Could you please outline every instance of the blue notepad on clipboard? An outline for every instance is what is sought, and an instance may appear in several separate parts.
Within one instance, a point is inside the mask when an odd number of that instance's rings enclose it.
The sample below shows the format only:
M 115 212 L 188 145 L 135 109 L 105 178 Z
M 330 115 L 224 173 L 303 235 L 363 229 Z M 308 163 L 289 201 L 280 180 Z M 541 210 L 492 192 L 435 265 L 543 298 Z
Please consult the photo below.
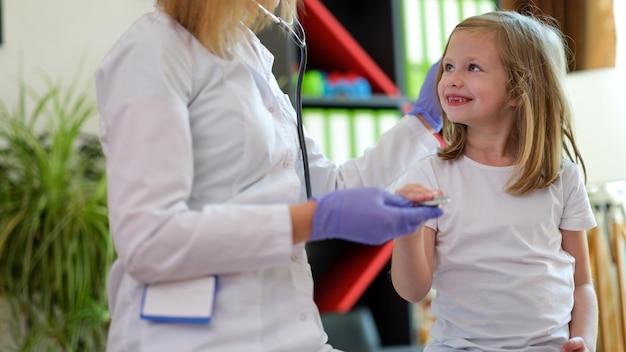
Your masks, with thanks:
M 190 324 L 207 324 L 211 321 L 217 288 L 217 276 L 214 275 L 195 279 L 181 281 L 157 283 L 158 284 L 146 284 L 144 288 L 140 315 L 142 319 L 156 322 Z

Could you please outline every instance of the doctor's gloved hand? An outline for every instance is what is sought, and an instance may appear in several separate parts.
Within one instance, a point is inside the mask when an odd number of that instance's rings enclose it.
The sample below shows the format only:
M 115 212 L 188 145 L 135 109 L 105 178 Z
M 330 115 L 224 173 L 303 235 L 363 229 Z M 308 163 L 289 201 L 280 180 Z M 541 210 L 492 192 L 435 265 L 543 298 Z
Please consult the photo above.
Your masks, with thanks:
M 443 126 L 442 114 L 437 93 L 436 80 L 437 70 L 440 62 L 438 61 L 431 66 L 421 87 L 419 96 L 408 114 L 416 116 L 416 115 L 421 114 L 436 132 L 440 132 Z
M 395 195 L 378 188 L 359 188 L 332 192 L 320 197 L 311 198 L 317 202 L 310 241 L 317 241 L 327 239 L 340 239 L 370 245 L 380 245 L 397 237 L 415 232 L 426 220 L 442 215 L 443 211 L 437 207 L 414 207 L 412 202 L 399 195 Z

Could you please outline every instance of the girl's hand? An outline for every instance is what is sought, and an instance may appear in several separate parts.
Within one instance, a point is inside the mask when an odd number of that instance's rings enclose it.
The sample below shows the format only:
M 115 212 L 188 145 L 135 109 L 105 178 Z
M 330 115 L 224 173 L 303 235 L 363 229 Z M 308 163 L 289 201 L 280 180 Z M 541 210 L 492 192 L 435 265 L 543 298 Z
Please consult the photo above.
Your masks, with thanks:
M 408 200 L 415 202 L 420 202 L 433 199 L 437 196 L 444 195 L 443 191 L 439 190 L 433 190 L 422 185 L 417 183 L 411 183 L 405 185 L 398 189 L 397 189 L 395 193 L 401 195 Z
M 561 352 L 590 352 L 586 345 L 584 341 L 581 337 L 572 337 L 564 344 L 560 351 Z

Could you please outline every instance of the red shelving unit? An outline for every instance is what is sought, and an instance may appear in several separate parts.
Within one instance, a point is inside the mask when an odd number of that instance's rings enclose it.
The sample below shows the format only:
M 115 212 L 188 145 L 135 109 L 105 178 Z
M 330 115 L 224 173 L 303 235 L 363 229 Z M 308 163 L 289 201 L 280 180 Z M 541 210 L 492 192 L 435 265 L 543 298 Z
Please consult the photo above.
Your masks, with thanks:
M 342 256 L 341 260 L 335 263 L 332 269 L 319 280 L 315 284 L 314 298 L 320 312 L 325 313 L 345 313 L 351 310 L 354 305 L 387 263 L 391 257 L 392 247 L 392 241 L 382 246 L 368 246 L 355 244 Z
M 308 55 L 309 67 L 320 68 L 329 71 L 334 70 L 348 72 L 353 72 L 367 79 L 371 86 L 373 92 L 393 98 L 399 98 L 400 92 L 396 85 L 320 0 L 303 0 L 304 6 L 300 14 L 300 19 L 307 34 Z M 392 242 L 380 246 L 369 246 L 352 243 L 342 251 L 342 255 L 332 263 L 332 268 L 315 281 L 314 299 L 321 313 L 345 313 L 351 310 L 376 277 L 390 260 L 392 249 Z
M 344 71 L 352 71 L 366 78 L 372 87 L 373 92 L 385 94 L 394 98 L 400 95 L 399 89 L 393 82 L 324 5 L 320 0 L 303 0 L 304 8 L 300 15 L 300 19 L 307 33 L 307 40 L 309 47 L 316 50 L 309 50 L 309 61 L 323 67 Z

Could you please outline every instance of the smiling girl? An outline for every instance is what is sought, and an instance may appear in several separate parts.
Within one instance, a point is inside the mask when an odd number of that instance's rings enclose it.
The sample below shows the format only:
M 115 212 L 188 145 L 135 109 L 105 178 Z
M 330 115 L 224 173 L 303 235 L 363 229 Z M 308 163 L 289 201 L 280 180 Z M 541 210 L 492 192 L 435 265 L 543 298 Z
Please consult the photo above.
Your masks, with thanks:
M 424 351 L 595 351 L 597 332 L 597 304 L 590 269 L 586 231 L 596 225 L 584 184 L 584 163 L 574 140 L 570 109 L 563 83 L 566 72 L 566 49 L 561 32 L 553 25 L 538 18 L 507 11 L 498 11 L 469 18 L 457 25 L 449 38 L 438 72 L 438 94 L 444 114 L 443 136 L 447 144 L 438 154 L 423 159 L 410 170 L 407 179 L 444 192 L 453 198 L 442 217 L 429 221 L 415 234 L 394 240 L 391 277 L 396 291 L 408 301 L 418 302 L 433 288 L 437 292 L 431 308 L 436 320 L 431 330 L 432 341 Z M 404 186 L 397 193 L 410 194 L 416 186 Z

